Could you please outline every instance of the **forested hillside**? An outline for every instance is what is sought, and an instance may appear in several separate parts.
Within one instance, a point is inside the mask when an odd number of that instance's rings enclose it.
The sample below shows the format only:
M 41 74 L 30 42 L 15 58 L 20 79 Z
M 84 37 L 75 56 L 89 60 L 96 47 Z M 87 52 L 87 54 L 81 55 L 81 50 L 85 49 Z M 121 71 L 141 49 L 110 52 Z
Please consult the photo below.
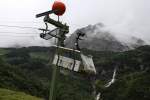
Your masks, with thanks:
M 96 83 L 95 82 L 96 86 L 97 92 L 102 92 L 101 99 L 106 100 L 149 100 L 150 98 L 150 73 L 149 75 L 150 69 L 150 46 L 143 46 L 133 50 L 122 52 L 98 51 L 94 51 L 83 49 L 84 54 L 92 54 L 96 68 L 98 72 Z M 55 48 L 37 47 L 30 47 L 28 48 L 10 48 L 0 49 L 0 88 L 5 88 L 11 90 L 24 92 L 31 95 L 43 98 L 48 98 L 49 90 L 49 85 L 51 78 L 52 65 L 49 62 L 50 57 L 51 59 Z M 58 75 L 56 88 L 55 93 L 57 100 L 93 100 L 92 93 L 92 87 L 89 80 L 87 80 L 88 75 L 83 75 L 77 74 L 78 77 L 67 76 L 60 73 Z M 110 86 L 108 89 L 103 86 L 112 78 L 113 70 L 117 67 L 116 79 L 115 83 Z M 81 76 L 83 78 L 78 78 Z

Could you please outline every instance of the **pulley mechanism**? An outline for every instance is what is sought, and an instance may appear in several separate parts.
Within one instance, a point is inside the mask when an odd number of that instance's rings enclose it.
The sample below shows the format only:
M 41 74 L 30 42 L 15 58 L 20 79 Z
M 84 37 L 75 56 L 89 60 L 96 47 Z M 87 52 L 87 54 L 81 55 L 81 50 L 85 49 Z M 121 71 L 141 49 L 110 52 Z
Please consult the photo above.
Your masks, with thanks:
M 52 10 L 41 13 L 36 15 L 36 19 L 37 18 L 44 16 L 45 16 L 44 18 L 44 22 L 46 26 L 46 29 L 38 29 L 41 30 L 43 33 L 40 34 L 40 37 L 46 40 L 51 39 L 53 37 L 57 38 L 59 42 L 58 45 L 63 46 L 64 46 L 64 41 L 66 37 L 66 34 L 69 33 L 69 26 L 65 25 L 67 24 L 62 24 L 59 20 L 59 16 L 61 16 L 65 13 L 66 9 L 66 8 L 65 4 L 59 1 L 55 1 L 52 7 Z M 58 21 L 55 20 L 49 17 L 50 14 L 54 14 L 58 16 Z M 48 29 L 48 23 L 56 27 L 55 29 L 51 30 Z

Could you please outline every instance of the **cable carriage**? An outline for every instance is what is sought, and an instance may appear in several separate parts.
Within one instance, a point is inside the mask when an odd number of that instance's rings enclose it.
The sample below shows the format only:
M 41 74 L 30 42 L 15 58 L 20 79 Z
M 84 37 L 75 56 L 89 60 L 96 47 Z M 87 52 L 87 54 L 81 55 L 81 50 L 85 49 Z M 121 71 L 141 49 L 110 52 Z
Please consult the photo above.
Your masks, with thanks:
M 90 55 L 87 56 L 82 53 L 81 51 L 68 48 L 62 47 L 58 46 L 60 47 L 54 46 L 57 50 L 58 47 L 61 53 L 62 51 L 62 53 L 58 55 L 57 53 L 55 54 L 54 55 L 53 59 L 52 64 L 56 65 L 56 64 L 60 67 L 64 67 L 62 68 L 77 72 L 84 72 L 90 74 L 96 74 L 96 70 L 93 62 L 92 56 Z
M 62 67 L 66 69 L 68 69 L 72 71 L 79 72 L 84 72 L 92 74 L 96 74 L 96 70 L 93 61 L 92 56 L 87 56 L 85 55 L 80 51 L 79 42 L 85 35 L 86 34 L 78 30 L 76 40 L 75 42 L 76 50 L 75 49 L 65 48 L 64 42 L 66 37 L 65 35 L 69 32 L 68 29 L 69 28 L 66 24 L 64 25 L 58 21 L 52 20 L 54 19 L 49 18 L 49 16 L 45 16 L 44 21 L 49 23 L 57 27 L 58 28 L 56 28 L 52 30 L 48 30 L 48 26 L 46 22 L 46 29 L 39 29 L 43 31 L 44 32 L 40 34 L 40 37 L 46 40 L 48 40 L 54 37 L 58 39 L 58 46 L 54 46 L 56 49 L 56 51 L 62 52 L 58 54 L 57 53 L 54 55 L 52 64 L 56 65 L 57 66 Z
M 62 47 L 58 46 L 60 47 L 55 46 L 57 50 L 58 47 L 59 49 L 60 53 L 61 52 L 58 56 L 57 52 L 54 56 L 52 64 L 56 65 L 57 63 L 57 59 L 58 61 L 58 65 L 59 67 L 63 67 L 63 68 L 78 72 L 79 70 L 79 69 L 81 62 L 80 55 L 80 51 L 71 49 L 69 48 Z M 59 60 L 58 58 L 59 55 Z

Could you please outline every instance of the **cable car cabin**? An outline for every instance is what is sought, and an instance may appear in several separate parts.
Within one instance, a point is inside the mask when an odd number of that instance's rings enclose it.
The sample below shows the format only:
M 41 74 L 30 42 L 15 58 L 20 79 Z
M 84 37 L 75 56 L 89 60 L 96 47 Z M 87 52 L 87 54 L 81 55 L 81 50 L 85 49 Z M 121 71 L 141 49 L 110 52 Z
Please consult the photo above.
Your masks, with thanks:
M 92 56 L 86 56 L 79 51 L 78 50 L 74 50 L 69 48 L 60 47 L 54 46 L 56 50 L 57 48 L 59 52 L 59 54 L 56 52 L 54 55 L 53 59 L 52 64 L 56 65 L 64 69 L 65 69 L 77 72 L 82 72 L 92 74 L 96 74 L 96 70 L 93 62 Z

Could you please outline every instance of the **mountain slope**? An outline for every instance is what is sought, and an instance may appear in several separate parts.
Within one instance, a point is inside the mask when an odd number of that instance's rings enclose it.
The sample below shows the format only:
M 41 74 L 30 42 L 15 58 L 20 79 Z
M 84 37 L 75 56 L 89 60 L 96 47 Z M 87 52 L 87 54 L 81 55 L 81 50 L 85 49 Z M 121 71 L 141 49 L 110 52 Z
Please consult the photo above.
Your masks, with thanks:
M 150 80 L 149 82 L 150 76 L 149 71 L 145 71 L 147 72 L 134 72 L 129 74 L 125 74 L 118 78 L 117 78 L 116 82 L 109 87 L 110 88 L 104 89 L 100 89 L 100 90 L 102 93 L 101 99 L 110 100 L 110 99 L 113 100 L 150 100 Z
M 86 48 L 91 50 L 102 51 L 124 51 L 128 50 L 132 48 L 133 50 L 133 48 L 141 46 L 145 44 L 146 43 L 142 40 L 138 38 L 134 37 L 132 37 L 128 39 L 128 43 L 124 42 L 125 41 L 120 41 L 117 37 L 110 32 L 105 30 L 105 26 L 103 24 L 99 23 L 100 24 L 90 25 L 89 26 L 79 29 L 72 34 L 66 41 L 66 46 L 69 47 L 73 48 L 75 42 L 76 34 L 79 30 L 80 31 L 84 33 L 86 33 L 86 37 L 84 38 L 85 39 L 79 42 L 80 43 L 80 47 L 82 48 Z M 132 42 L 129 42 L 130 41 Z
M 96 67 L 98 73 L 96 77 L 96 88 L 98 92 L 102 92 L 103 99 L 109 100 L 114 96 L 112 100 L 120 100 L 116 98 L 126 100 L 130 99 L 123 99 L 129 95 L 132 100 L 138 100 L 136 97 L 137 93 L 142 92 L 142 96 L 139 97 L 145 96 L 145 98 L 149 98 L 149 89 L 150 87 L 149 82 L 150 60 L 149 62 L 150 56 L 150 46 L 143 46 L 132 50 L 123 52 L 101 51 L 94 51 L 85 49 L 81 50 L 87 55 L 91 54 L 93 57 L 94 63 Z M 28 94 L 34 95 L 38 97 L 47 98 L 49 93 L 49 85 L 51 77 L 51 67 L 53 66 L 48 64 L 49 58 L 54 53 L 54 48 L 32 47 L 27 48 L 22 48 L 14 49 L 16 48 L 3 49 L 4 54 L 0 56 L 0 88 L 6 88 L 11 90 L 22 91 Z M 83 74 L 85 75 L 76 74 L 83 78 L 75 78 L 70 75 L 66 76 L 59 73 L 58 75 L 56 89 L 55 89 L 57 100 L 93 100 L 92 93 L 92 87 L 90 82 L 87 77 L 90 75 Z M 116 82 L 112 86 L 107 89 L 103 88 L 104 84 L 108 82 L 112 77 L 113 72 L 115 67 L 117 67 L 116 78 Z M 128 93 L 129 90 L 130 96 Z M 7 50 L 7 52 L 4 51 Z
M 52 65 L 50 64 L 49 66 L 49 57 L 47 60 L 47 55 L 51 56 L 52 53 L 53 55 L 53 48 L 34 47 L 30 47 L 28 48 L 16 48 L 18 49 L 12 48 L 5 49 L 3 50 L 8 50 L 10 51 L 6 54 L 0 56 L 0 88 L 7 88 L 13 90 L 22 91 L 28 94 L 34 95 L 38 97 L 44 98 L 47 100 L 48 98 L 51 75 L 51 70 Z M 80 98 L 84 98 L 87 100 L 92 100 L 92 98 L 90 95 L 90 88 L 91 90 L 90 84 L 87 80 L 83 80 L 73 79 L 70 77 L 62 75 L 57 74 L 57 83 L 56 88 L 55 90 L 57 94 L 56 93 L 57 100 L 79 100 Z
M 10 91 L 12 90 L 4 89 L 0 88 L 0 100 L 44 100 L 33 96 L 28 95 L 22 92 Z

